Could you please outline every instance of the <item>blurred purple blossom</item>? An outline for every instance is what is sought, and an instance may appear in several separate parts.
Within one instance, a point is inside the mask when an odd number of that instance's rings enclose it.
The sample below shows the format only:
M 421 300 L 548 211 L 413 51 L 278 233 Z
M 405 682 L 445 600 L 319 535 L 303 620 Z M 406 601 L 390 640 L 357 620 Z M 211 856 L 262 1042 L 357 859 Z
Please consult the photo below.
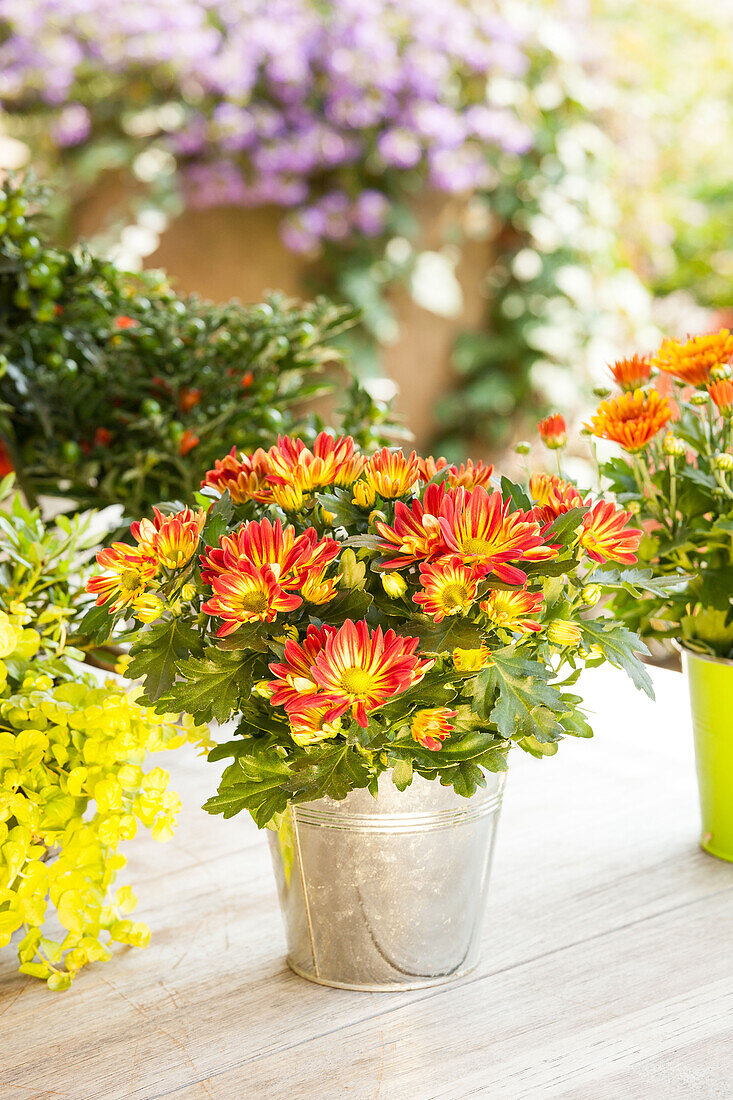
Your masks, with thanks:
M 51 139 L 61 148 L 78 145 L 118 116 L 136 152 L 152 141 L 175 154 L 187 200 L 193 205 L 238 204 L 252 206 L 274 203 L 290 210 L 282 225 L 282 238 L 294 251 L 311 252 L 324 240 L 343 240 L 355 232 L 374 237 L 385 230 L 397 185 L 395 171 L 420 173 L 429 186 L 451 193 L 472 191 L 487 182 L 489 157 L 495 150 L 522 155 L 532 144 L 532 131 L 513 109 L 491 107 L 486 82 L 495 75 L 510 80 L 523 76 L 529 64 L 519 31 L 491 6 L 457 0 L 334 0 L 327 6 L 315 0 L 25 0 L 0 0 L 0 19 L 6 31 L 0 45 L 0 108 L 47 112 Z M 154 120 L 167 103 L 176 105 L 182 117 L 174 127 Z M 134 102 L 145 121 L 136 126 Z

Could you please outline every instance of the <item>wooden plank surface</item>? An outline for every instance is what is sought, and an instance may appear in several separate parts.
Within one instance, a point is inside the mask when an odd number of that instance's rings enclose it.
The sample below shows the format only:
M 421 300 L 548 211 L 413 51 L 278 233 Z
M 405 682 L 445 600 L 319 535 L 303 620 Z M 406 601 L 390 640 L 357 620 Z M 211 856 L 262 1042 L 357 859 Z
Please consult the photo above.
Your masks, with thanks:
M 733 1095 L 733 867 L 697 849 L 698 818 L 685 682 L 674 672 L 654 672 L 659 701 L 656 707 L 639 695 L 619 672 L 589 672 L 582 684 L 598 736 L 595 741 L 565 742 L 554 759 L 538 762 L 516 751 L 511 766 L 493 874 L 482 965 L 457 985 L 398 994 L 352 993 L 315 986 L 293 976 L 284 965 L 284 941 L 265 839 L 243 815 L 227 823 L 198 809 L 215 784 L 217 772 L 185 751 L 163 758 L 185 803 L 175 840 L 160 846 L 145 838 L 130 845 L 127 877 L 140 897 L 139 916 L 154 928 L 149 950 L 119 949 L 112 962 L 86 970 L 68 993 L 52 995 L 38 982 L 16 975 L 11 949 L 0 954 L 0 1096 L 5 1100 L 153 1100 L 157 1097 L 277 1100 L 457 1100 L 478 1095 L 504 1100 L 564 1097 L 570 1100 L 729 1100 Z

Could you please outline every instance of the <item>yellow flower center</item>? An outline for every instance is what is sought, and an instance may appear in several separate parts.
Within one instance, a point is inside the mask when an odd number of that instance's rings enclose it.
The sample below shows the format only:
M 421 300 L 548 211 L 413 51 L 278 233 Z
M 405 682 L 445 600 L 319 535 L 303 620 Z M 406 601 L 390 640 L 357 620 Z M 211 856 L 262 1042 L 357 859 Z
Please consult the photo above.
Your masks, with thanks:
M 372 683 L 372 674 L 359 667 L 352 667 L 344 670 L 341 675 L 340 679 L 341 685 L 345 693 L 352 695 L 363 695 Z
M 143 586 L 143 582 L 142 577 L 139 571 L 134 569 L 125 569 L 120 576 L 120 590 L 124 593 L 131 593 L 136 591 Z
M 442 593 L 442 602 L 444 607 L 457 610 L 465 605 L 470 599 L 469 589 L 464 585 L 457 583 L 453 583 L 445 586 Z
M 479 556 L 487 554 L 492 548 L 492 544 L 485 539 L 477 538 L 468 538 L 463 544 L 463 549 L 466 554 Z
M 260 590 L 254 590 L 241 596 L 240 603 L 242 611 L 259 614 L 265 612 L 268 607 L 268 598 L 266 593 Z

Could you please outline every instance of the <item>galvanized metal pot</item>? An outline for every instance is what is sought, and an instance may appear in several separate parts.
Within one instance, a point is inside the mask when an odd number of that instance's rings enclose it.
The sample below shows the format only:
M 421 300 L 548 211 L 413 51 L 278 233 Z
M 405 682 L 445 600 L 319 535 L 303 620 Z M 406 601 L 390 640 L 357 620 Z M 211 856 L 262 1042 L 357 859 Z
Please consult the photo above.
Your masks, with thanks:
M 695 744 L 695 750 L 702 823 L 701 847 L 709 853 L 725 860 L 733 861 L 733 661 L 699 654 L 681 647 L 683 661 L 688 677 Z
M 291 807 L 279 832 L 268 834 L 287 936 L 289 965 L 297 974 L 321 984 L 370 991 L 408 989 L 443 983 L 463 976 L 477 964 L 493 847 L 505 775 L 486 773 L 487 787 L 466 800 L 448 787 L 416 777 L 404 792 L 397 791 L 388 772 L 380 776 L 377 800 L 366 790 L 354 790 L 343 801 L 324 799 Z

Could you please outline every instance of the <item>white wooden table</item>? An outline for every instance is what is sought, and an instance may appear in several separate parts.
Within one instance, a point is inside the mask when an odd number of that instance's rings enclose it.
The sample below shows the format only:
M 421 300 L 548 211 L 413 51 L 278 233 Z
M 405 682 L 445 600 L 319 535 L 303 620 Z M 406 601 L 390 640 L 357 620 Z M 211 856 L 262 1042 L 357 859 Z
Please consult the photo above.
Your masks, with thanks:
M 315 986 L 291 975 L 284 964 L 284 941 L 265 839 L 244 814 L 227 823 L 198 809 L 215 785 L 217 771 L 184 751 L 167 759 L 185 805 L 176 839 L 163 846 L 144 838 L 130 845 L 127 877 L 140 896 L 138 915 L 154 928 L 149 950 L 120 949 L 112 962 L 87 969 L 68 993 L 51 994 L 37 981 L 16 975 L 12 950 L 0 953 L 0 1098 L 11 1100 L 152 1100 L 157 1097 L 274 1100 L 456 1100 L 476 1096 L 505 1100 L 563 1097 L 569 1100 L 729 1100 L 733 1095 L 733 868 L 697 848 L 698 818 L 685 682 L 676 672 L 656 671 L 657 707 L 637 693 L 620 672 L 589 672 L 582 686 L 597 727 L 596 741 L 565 741 L 555 759 L 536 761 L 516 751 L 512 760 L 494 869 L 482 966 L 457 985 L 397 994 L 352 993 Z

